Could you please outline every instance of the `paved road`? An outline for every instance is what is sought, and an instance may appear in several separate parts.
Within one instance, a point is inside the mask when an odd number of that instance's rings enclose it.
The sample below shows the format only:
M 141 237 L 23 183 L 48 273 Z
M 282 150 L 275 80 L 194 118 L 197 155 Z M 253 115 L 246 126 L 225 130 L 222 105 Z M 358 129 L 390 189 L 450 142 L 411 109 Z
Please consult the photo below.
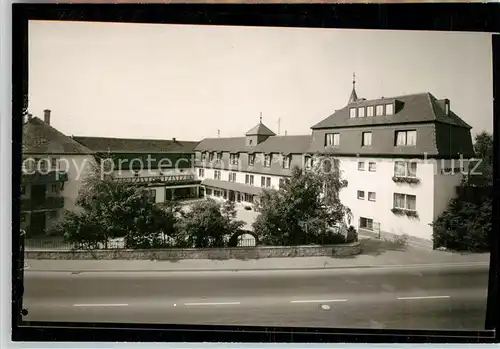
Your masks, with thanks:
M 478 330 L 484 328 L 488 277 L 488 266 L 455 267 L 430 267 L 383 269 L 349 269 L 314 271 L 266 271 L 183 273 L 155 272 L 87 272 L 76 274 L 64 272 L 25 272 L 25 286 L 24 307 L 29 309 L 27 321 L 60 321 L 205 324 L 231 324 L 246 325 L 381 328 L 424 329 L 461 329 Z

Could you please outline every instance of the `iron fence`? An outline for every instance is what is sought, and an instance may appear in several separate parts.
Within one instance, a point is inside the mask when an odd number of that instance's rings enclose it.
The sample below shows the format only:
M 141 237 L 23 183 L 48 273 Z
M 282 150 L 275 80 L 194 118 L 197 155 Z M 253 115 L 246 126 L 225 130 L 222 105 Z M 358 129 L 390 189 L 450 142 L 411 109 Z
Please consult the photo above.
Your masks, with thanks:
M 251 247 L 256 246 L 256 240 L 253 238 L 246 238 L 242 239 L 238 239 L 237 246 L 240 247 Z
M 126 249 L 125 242 L 123 239 L 119 239 L 111 240 L 106 243 L 99 243 L 91 247 L 80 244 L 76 244 L 65 241 L 61 238 L 36 238 L 26 239 L 24 248 L 26 251 L 33 250 L 87 250 L 91 249 L 95 250 Z M 286 246 L 309 245 L 325 245 L 351 242 L 347 237 L 341 236 L 336 236 L 332 237 L 324 236 L 326 237 L 316 238 L 310 241 L 308 239 L 295 242 L 287 240 L 279 241 L 275 241 L 274 246 Z M 253 247 L 259 245 L 269 245 L 265 242 L 257 242 L 255 238 L 239 237 L 237 240 L 231 243 L 229 240 L 225 242 L 225 247 Z M 167 246 L 157 248 L 175 248 L 175 241 L 165 241 Z M 184 245 L 182 248 L 190 248 Z

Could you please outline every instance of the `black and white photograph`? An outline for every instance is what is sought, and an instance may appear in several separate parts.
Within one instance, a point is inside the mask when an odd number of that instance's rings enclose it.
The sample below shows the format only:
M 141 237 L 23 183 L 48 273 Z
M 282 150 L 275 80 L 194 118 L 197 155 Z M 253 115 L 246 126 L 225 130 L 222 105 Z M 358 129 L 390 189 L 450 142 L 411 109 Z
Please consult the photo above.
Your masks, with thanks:
M 23 120 L 19 233 L 23 238 L 24 268 L 23 321 L 102 323 L 216 325 L 415 330 L 485 330 L 493 209 L 493 100 L 492 37 L 490 33 L 387 30 L 54 21 L 30 19 L 28 29 L 28 101 Z

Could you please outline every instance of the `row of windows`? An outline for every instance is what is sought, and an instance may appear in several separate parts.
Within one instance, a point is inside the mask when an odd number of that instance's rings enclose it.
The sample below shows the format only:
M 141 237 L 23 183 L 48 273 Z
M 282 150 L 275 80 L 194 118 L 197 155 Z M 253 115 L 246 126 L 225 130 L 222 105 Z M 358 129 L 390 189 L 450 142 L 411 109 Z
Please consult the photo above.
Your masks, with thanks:
M 398 177 L 416 177 L 417 167 L 417 163 L 408 161 L 395 161 L 394 166 L 394 175 Z M 376 162 L 368 162 L 368 170 L 372 172 L 376 171 Z M 358 161 L 358 171 L 365 171 L 366 167 L 364 161 Z
M 209 155 L 209 161 L 211 162 L 216 161 L 220 161 L 222 158 L 222 152 L 210 152 Z M 281 166 L 285 169 L 290 169 L 291 157 L 289 154 L 288 156 L 283 156 Z M 264 154 L 264 167 L 270 167 L 272 162 L 273 157 L 272 154 Z M 239 161 L 239 154 L 230 154 L 230 165 L 238 165 Z M 248 165 L 252 167 L 255 163 L 256 154 L 248 154 Z M 207 153 L 203 151 L 201 159 L 203 162 L 206 161 Z
M 28 159 L 24 162 L 26 171 L 33 172 L 31 171 L 38 170 L 42 171 L 53 170 L 58 170 L 60 166 L 59 167 L 59 163 L 60 163 L 58 158 L 35 158 L 33 159 Z
M 398 177 L 416 177 L 417 167 L 417 163 L 408 161 L 396 161 L 394 165 L 394 175 Z M 368 162 L 368 171 L 372 172 L 376 172 L 377 166 L 376 162 Z M 359 171 L 366 171 L 366 161 L 359 161 L 357 167 Z M 310 169 L 313 165 L 313 157 L 306 157 L 306 168 Z M 230 173 L 229 181 L 236 182 L 236 173 Z M 205 169 L 200 168 L 198 173 L 199 177 L 205 177 Z M 246 184 L 250 184 L 250 180 L 247 178 L 252 178 L 251 183 L 253 186 L 253 175 L 246 175 Z M 220 179 L 220 171 L 216 170 L 214 173 L 214 179 Z
M 411 195 L 399 193 L 394 193 L 393 208 L 401 209 L 411 211 L 416 211 L 416 195 Z M 359 228 L 364 229 L 370 230 L 374 230 L 375 225 L 373 219 L 364 217 L 360 217 L 359 224 Z M 357 194 L 359 195 L 360 190 Z
M 372 172 L 375 172 L 376 170 L 376 162 L 368 162 L 368 170 Z M 358 161 L 358 170 L 361 171 L 365 171 L 365 163 L 364 161 L 360 161 L 359 163 Z
M 50 192 L 53 193 L 59 193 L 60 190 L 62 190 L 62 183 L 55 183 L 50 185 Z M 24 186 L 21 186 L 21 195 L 25 195 L 27 193 L 26 186 L 22 185 Z
M 59 215 L 57 210 L 52 210 L 54 211 L 49 211 L 45 212 L 46 217 L 50 218 L 51 219 L 57 218 Z M 24 223 L 29 221 L 30 216 L 29 213 L 20 213 L 20 222 Z
M 271 188 L 271 177 L 265 176 L 261 176 L 261 187 L 270 188 Z M 254 185 L 254 175 L 246 174 L 245 177 L 245 184 L 248 185 Z M 228 177 L 228 181 L 232 182 L 236 182 L 236 172 L 230 172 Z M 214 179 L 217 180 L 221 180 L 221 171 L 219 170 L 215 170 L 214 173 Z M 286 179 L 280 177 L 279 181 L 279 185 L 280 189 L 284 184 Z M 204 177 L 205 174 L 204 169 L 199 169 L 199 173 L 198 171 L 200 177 Z
M 206 188 L 206 195 L 209 196 L 213 196 L 222 198 L 227 199 L 227 192 L 224 190 L 214 189 L 210 188 Z M 245 201 L 243 202 L 253 203 L 254 201 L 254 196 L 246 193 L 241 193 L 237 192 L 235 196 L 236 197 L 236 201 L 238 202 Z
M 394 193 L 393 207 L 399 209 L 412 210 L 412 211 L 416 210 L 416 195 L 403 194 L 399 193 Z M 357 192 L 357 198 L 360 200 L 365 200 L 366 198 L 365 191 L 359 190 Z M 376 192 L 368 192 L 367 199 L 368 197 L 368 201 L 376 201 Z
M 366 196 L 365 195 L 365 191 L 358 190 L 357 193 L 357 198 L 360 200 L 365 200 Z M 376 200 L 376 193 L 374 192 L 368 192 L 368 200 L 371 201 L 375 202 Z
M 377 116 L 390 115 L 394 115 L 394 104 L 390 103 L 391 104 L 382 104 L 374 106 L 367 106 L 357 107 L 350 108 L 350 118 L 356 118 L 371 117 L 375 115 Z
M 395 131 L 394 144 L 396 146 L 416 146 L 416 141 L 417 135 L 416 130 L 408 130 L 404 131 Z M 324 143 L 325 147 L 338 147 L 340 144 L 340 133 L 326 133 L 325 136 L 325 141 Z M 362 132 L 361 146 L 372 146 L 372 132 Z

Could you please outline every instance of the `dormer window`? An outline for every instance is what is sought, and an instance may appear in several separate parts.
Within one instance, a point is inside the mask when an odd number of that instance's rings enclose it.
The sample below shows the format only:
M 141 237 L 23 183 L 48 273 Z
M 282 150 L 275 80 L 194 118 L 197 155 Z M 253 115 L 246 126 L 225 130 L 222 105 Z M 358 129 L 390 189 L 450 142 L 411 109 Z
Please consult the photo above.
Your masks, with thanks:
M 265 154 L 264 162 L 264 166 L 266 167 L 270 167 L 271 165 L 271 154 Z
M 384 113 L 384 106 L 382 105 L 377 105 L 376 108 L 376 116 L 382 116 Z
M 386 115 L 393 115 L 394 113 L 394 105 L 392 104 L 386 104 L 386 109 L 385 107 L 386 113 Z
M 252 145 L 253 144 L 253 140 L 250 139 L 249 141 L 249 145 Z
M 284 155 L 282 161 L 282 167 L 285 169 L 289 169 L 290 167 L 291 160 L 291 156 L 289 155 Z
M 365 107 L 359 107 L 358 110 L 358 117 L 365 117 Z
M 306 156 L 305 159 L 305 168 L 308 169 L 312 169 L 313 165 L 313 158 L 310 156 Z
M 396 131 L 395 136 L 395 146 L 416 146 L 417 132 L 416 130 L 408 130 L 406 131 Z
M 215 152 L 211 152 L 209 155 L 209 161 L 212 162 L 213 161 L 215 156 Z
M 207 154 L 206 152 L 202 152 L 201 155 L 201 161 L 205 162 L 206 160 Z
M 329 133 L 325 134 L 325 147 L 338 146 L 339 146 L 340 136 L 340 134 L 338 133 Z
M 356 118 L 356 108 L 350 108 L 350 118 Z
M 238 165 L 239 155 L 240 154 L 230 154 L 230 164 L 233 165 Z
M 255 161 L 255 154 L 249 154 L 248 157 L 248 164 L 249 166 L 253 166 Z
M 374 107 L 372 106 L 368 106 L 367 109 L 367 116 L 370 117 L 374 116 Z

